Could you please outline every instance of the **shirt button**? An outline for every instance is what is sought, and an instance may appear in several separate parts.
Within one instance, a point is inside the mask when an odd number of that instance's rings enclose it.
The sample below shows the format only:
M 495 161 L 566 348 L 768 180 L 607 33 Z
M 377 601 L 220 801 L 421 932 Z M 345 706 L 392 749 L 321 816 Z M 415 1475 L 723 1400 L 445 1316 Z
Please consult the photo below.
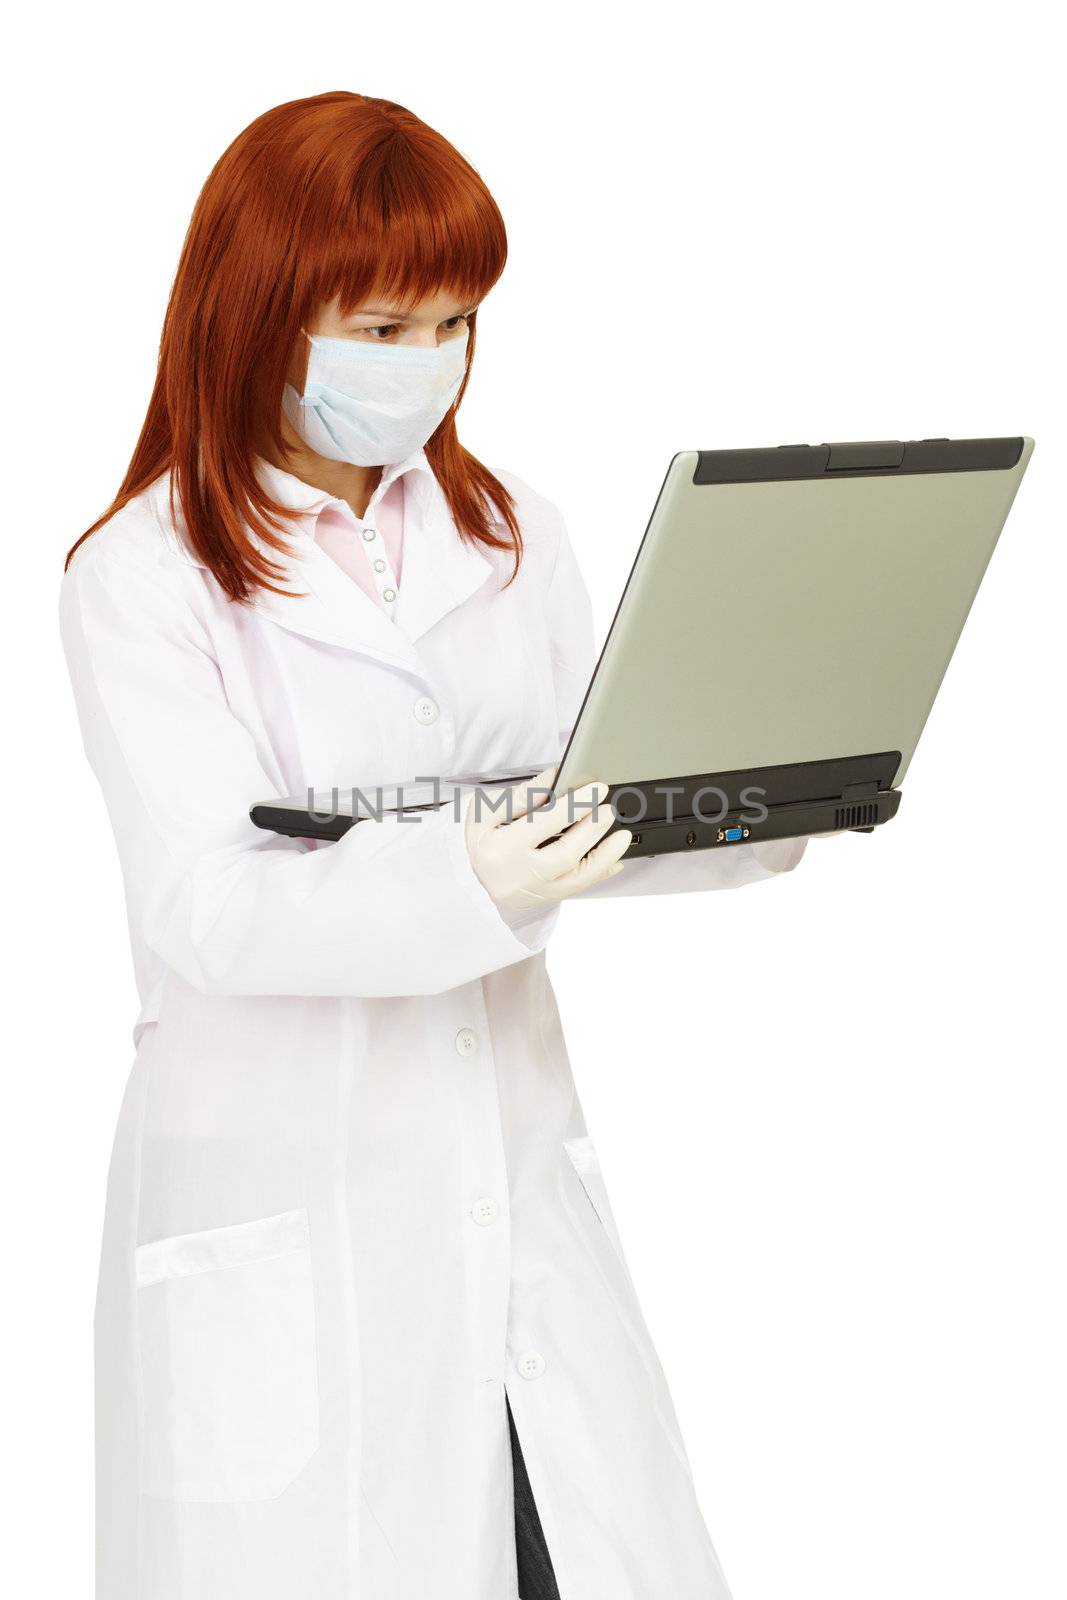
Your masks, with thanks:
M 363 539 L 369 542 L 374 540 L 376 537 L 376 530 L 372 527 L 365 527 L 362 531 L 362 535 Z
M 439 714 L 439 707 L 431 698 L 423 697 L 416 701 L 414 707 L 414 714 L 417 720 L 424 724 L 432 724 L 437 718 Z
M 383 559 L 379 558 L 374 561 L 373 565 L 375 571 L 380 572 L 384 571 L 386 567 L 386 563 Z
M 456 1036 L 455 1041 L 455 1048 L 460 1055 L 465 1057 L 474 1055 L 479 1047 L 479 1041 L 477 1033 L 472 1028 L 462 1028 Z
M 492 1197 L 482 1197 L 475 1202 L 471 1209 L 471 1214 L 475 1222 L 481 1226 L 488 1226 L 495 1222 L 499 1214 L 499 1208 L 497 1202 Z
M 396 591 L 391 588 L 386 588 L 383 592 L 383 598 L 388 602 L 392 602 L 396 597 Z
M 538 1378 L 543 1374 L 546 1368 L 545 1358 L 538 1351 L 531 1351 L 522 1355 L 517 1362 L 517 1370 L 524 1379 L 531 1380 Z

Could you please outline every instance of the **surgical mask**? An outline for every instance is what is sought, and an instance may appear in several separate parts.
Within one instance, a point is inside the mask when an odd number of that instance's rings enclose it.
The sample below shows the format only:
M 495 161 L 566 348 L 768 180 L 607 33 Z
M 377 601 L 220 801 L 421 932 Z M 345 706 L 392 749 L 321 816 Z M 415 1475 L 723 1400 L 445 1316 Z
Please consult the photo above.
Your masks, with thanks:
M 463 380 L 469 331 L 465 327 L 462 334 L 432 348 L 409 345 L 387 345 L 360 340 L 308 336 L 311 347 L 303 396 L 287 383 L 283 392 L 283 410 L 305 443 L 315 452 L 327 458 L 367 467 L 397 463 L 422 447 L 433 434 L 453 402 Z

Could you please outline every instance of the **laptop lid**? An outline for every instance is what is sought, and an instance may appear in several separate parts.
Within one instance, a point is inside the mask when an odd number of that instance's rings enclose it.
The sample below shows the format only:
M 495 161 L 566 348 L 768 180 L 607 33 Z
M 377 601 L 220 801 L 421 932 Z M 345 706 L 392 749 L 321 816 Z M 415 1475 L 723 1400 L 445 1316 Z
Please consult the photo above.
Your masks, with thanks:
M 741 450 L 679 452 L 671 461 L 557 774 L 555 791 L 602 779 L 611 786 L 663 782 L 680 776 L 796 769 L 890 751 L 889 782 L 901 783 L 1033 449 L 1031 437 L 989 439 L 855 442 Z

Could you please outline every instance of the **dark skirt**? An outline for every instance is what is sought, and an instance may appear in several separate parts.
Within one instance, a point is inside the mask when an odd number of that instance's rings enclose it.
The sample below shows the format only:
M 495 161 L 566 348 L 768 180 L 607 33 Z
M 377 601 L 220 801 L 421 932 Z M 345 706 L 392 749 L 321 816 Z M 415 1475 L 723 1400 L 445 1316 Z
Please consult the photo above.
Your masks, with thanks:
M 515 1525 L 518 1577 L 519 1600 L 561 1600 L 519 1443 L 509 1403 L 507 1411 L 513 1466 Z

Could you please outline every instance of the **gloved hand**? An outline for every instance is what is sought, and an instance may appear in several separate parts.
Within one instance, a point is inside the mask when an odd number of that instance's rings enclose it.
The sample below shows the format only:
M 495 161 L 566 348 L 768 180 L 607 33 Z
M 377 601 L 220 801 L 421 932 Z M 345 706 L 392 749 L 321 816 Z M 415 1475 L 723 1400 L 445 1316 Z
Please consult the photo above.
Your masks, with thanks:
M 485 790 L 470 796 L 465 815 L 465 840 L 474 871 L 500 910 L 517 911 L 551 905 L 621 871 L 624 864 L 620 859 L 632 840 L 631 830 L 620 829 L 598 844 L 615 820 L 615 813 L 605 800 L 609 785 L 600 783 L 566 791 L 549 801 L 545 796 L 556 771 L 551 767 L 514 786 L 510 816 L 505 804 L 495 805 L 502 789 Z

